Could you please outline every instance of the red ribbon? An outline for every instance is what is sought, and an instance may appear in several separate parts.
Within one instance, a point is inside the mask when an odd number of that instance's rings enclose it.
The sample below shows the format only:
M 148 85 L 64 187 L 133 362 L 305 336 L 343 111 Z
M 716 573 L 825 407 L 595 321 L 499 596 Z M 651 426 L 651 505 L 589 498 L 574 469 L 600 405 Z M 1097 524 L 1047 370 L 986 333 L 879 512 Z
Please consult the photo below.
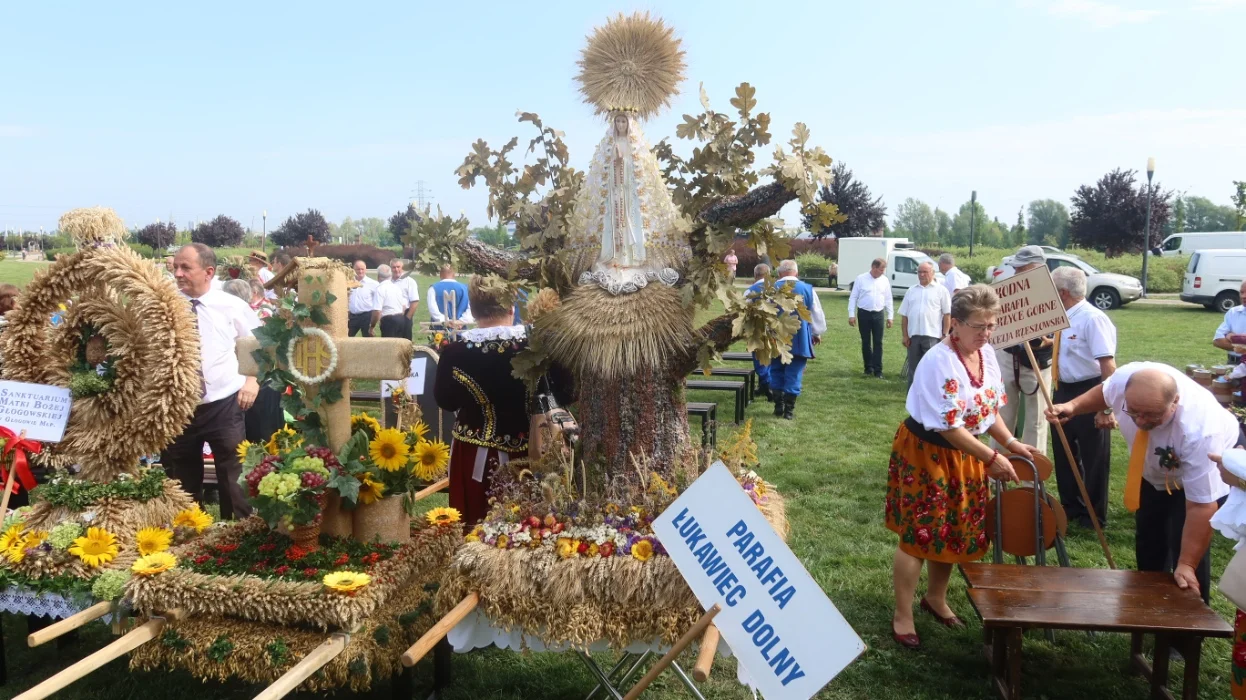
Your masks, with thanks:
M 0 426 L 0 437 L 5 440 L 3 455 L 6 461 L 11 452 L 13 456 L 13 467 L 16 473 L 15 492 L 24 487 L 28 491 L 34 488 L 37 484 L 36 480 L 28 465 L 27 453 L 41 453 L 42 446 L 40 442 L 29 439 L 19 439 L 18 435 L 6 427 Z M 0 463 L 0 482 L 7 483 L 8 473 L 3 463 Z

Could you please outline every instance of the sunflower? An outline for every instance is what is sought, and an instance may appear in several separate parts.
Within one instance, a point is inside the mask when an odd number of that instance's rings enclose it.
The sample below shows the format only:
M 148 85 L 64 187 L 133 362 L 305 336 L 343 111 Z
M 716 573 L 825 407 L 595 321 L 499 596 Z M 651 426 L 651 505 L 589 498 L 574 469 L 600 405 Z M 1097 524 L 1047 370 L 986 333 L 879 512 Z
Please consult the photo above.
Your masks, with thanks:
M 2 552 L 13 564 L 20 563 L 24 558 L 26 551 L 41 544 L 46 538 L 48 533 L 43 531 L 30 531 Z
M 13 545 L 21 542 L 23 538 L 22 531 L 23 527 L 20 523 L 12 526 L 0 536 L 0 551 L 8 551 Z
M 338 592 L 352 594 L 369 584 L 371 580 L 369 574 L 349 571 L 337 571 L 325 575 L 322 580 L 325 587 Z
M 148 527 L 140 530 L 136 536 L 137 549 L 140 555 L 150 555 L 167 550 L 172 542 L 173 534 L 170 530 L 164 528 Z
M 177 559 L 173 554 L 163 551 L 151 553 L 141 557 L 132 565 L 131 570 L 135 573 L 141 576 L 150 576 L 167 571 L 177 566 Z
M 250 441 L 244 440 L 239 443 L 236 449 L 236 454 L 240 460 L 245 460 L 248 452 L 252 447 L 254 445 Z
M 405 466 L 408 460 L 409 449 L 401 431 L 392 428 L 379 431 L 376 436 L 369 444 L 369 454 L 373 463 L 378 467 L 390 472 L 395 471 Z
M 274 432 L 269 441 L 265 444 L 265 448 L 268 453 L 272 455 L 287 454 L 297 447 L 301 445 L 303 441 L 294 430 L 287 425 Z
M 357 498 L 359 503 L 365 505 L 375 503 L 381 499 L 385 490 L 385 484 L 374 481 L 370 478 L 370 474 L 365 473 L 362 483 L 360 484 L 359 491 Z
M 362 430 L 368 435 L 369 439 L 373 439 L 382 429 L 381 425 L 375 418 L 368 414 L 364 413 L 358 413 L 351 416 L 351 434 Z
M 648 540 L 642 539 L 633 544 L 632 549 L 632 556 L 636 559 L 643 562 L 652 558 L 654 552 L 652 543 Z
M 86 536 L 75 539 L 73 545 L 68 549 L 69 553 L 79 557 L 87 565 L 93 567 L 99 567 L 115 558 L 119 554 L 115 536 L 102 528 L 91 527 L 87 531 Z
M 429 427 L 424 421 L 419 420 L 407 429 L 408 433 L 416 438 L 417 442 L 425 440 L 429 432 Z
M 412 469 L 415 476 L 424 481 L 431 481 L 441 476 L 445 473 L 449 460 L 449 447 L 444 443 L 438 440 L 422 440 L 415 446 L 415 457 Z
M 181 511 L 175 517 L 172 524 L 175 527 L 187 527 L 192 528 L 197 532 L 201 532 L 212 523 L 212 516 L 204 512 L 196 505 L 195 507 Z
M 461 514 L 457 509 L 446 507 L 441 507 L 432 509 L 426 513 L 426 518 L 429 524 L 442 526 L 457 523 L 461 521 Z

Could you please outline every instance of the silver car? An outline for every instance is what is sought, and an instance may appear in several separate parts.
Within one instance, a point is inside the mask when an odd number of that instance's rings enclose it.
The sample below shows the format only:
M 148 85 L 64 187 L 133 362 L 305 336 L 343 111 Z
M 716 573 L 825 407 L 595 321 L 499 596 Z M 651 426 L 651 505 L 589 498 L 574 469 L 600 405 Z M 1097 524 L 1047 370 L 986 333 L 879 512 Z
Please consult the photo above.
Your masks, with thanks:
M 1046 260 L 1048 268 L 1052 271 L 1061 266 L 1071 266 L 1082 270 L 1087 276 L 1087 300 L 1101 310 L 1110 310 L 1139 299 L 1142 295 L 1141 281 L 1131 276 L 1102 272 L 1074 255 L 1066 253 L 1055 254 L 1047 253 Z M 1011 275 L 1013 269 L 1002 261 L 1000 266 L 989 268 L 988 276 L 992 281 L 1003 275 Z

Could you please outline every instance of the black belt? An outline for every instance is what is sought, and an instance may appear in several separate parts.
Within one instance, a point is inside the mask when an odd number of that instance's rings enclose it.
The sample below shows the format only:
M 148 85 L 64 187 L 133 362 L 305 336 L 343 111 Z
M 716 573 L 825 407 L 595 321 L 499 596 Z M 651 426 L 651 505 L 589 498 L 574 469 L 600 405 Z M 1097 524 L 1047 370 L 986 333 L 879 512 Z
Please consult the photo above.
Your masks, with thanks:
M 1089 379 L 1077 381 L 1067 381 L 1061 378 L 1058 383 L 1058 388 L 1075 388 L 1080 389 L 1082 388 L 1089 389 L 1102 383 L 1102 377 L 1093 377 Z
M 913 434 L 920 440 L 941 447 L 949 449 L 956 449 L 953 445 L 944 438 L 939 432 L 928 430 L 919 422 L 910 416 L 905 419 L 904 424 L 912 434 Z

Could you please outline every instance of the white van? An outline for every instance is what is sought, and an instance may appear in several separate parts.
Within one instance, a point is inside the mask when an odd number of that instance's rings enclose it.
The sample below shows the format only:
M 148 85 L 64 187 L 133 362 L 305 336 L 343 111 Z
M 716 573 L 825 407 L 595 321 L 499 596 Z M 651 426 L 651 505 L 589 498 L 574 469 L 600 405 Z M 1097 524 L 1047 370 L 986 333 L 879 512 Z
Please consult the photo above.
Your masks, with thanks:
M 1184 232 L 1172 234 L 1163 240 L 1155 254 L 1163 256 L 1192 255 L 1196 250 L 1209 249 L 1246 249 L 1246 232 Z
M 1241 285 L 1246 276 L 1246 249 L 1208 249 L 1195 251 L 1188 265 L 1184 278 L 1180 300 L 1200 304 L 1209 309 L 1225 312 L 1242 302 L 1239 295 Z
M 887 261 L 887 276 L 895 297 L 902 297 L 908 288 L 918 284 L 917 269 L 922 262 L 929 262 L 935 266 L 935 277 L 937 282 L 942 282 L 943 277 L 933 259 L 925 253 L 915 249 L 915 245 L 906 238 L 848 237 L 839 239 L 837 289 L 849 291 L 857 276 L 869 271 L 873 260 L 880 257 Z

